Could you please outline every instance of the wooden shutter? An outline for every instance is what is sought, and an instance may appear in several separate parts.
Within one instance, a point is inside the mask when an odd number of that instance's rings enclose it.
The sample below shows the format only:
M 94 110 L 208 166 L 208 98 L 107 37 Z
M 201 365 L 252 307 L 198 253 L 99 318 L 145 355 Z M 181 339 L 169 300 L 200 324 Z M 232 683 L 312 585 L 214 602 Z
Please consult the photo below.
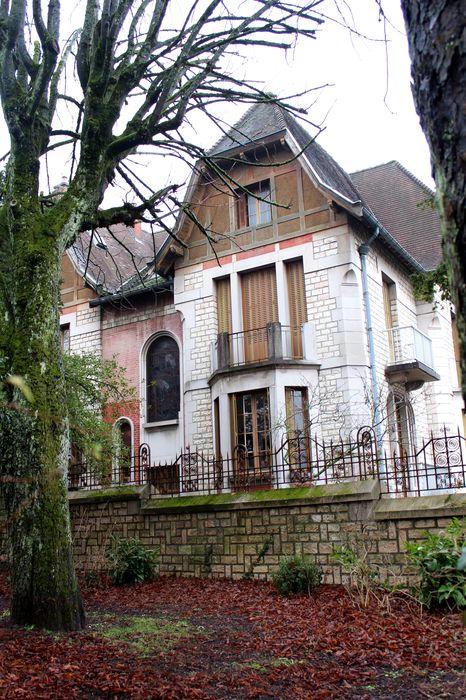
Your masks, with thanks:
M 242 275 L 242 295 L 243 329 L 245 333 L 245 358 L 247 362 L 259 361 L 268 358 L 266 325 L 269 323 L 278 321 L 278 310 L 275 271 L 275 267 L 257 270 Z
M 302 335 L 302 326 L 307 320 L 307 309 L 305 293 L 305 283 L 302 258 L 297 260 L 288 262 L 286 265 L 288 292 L 289 313 L 290 319 L 292 353 L 294 358 L 303 358 Z
M 249 225 L 247 203 L 247 197 L 245 192 L 237 193 L 236 206 L 236 228 L 239 229 L 247 227 Z
M 231 297 L 230 284 L 230 278 L 227 277 L 222 279 L 217 280 L 216 284 L 217 290 L 217 308 L 218 328 L 218 332 L 221 333 L 225 332 L 232 333 Z
M 391 300 L 393 283 L 391 283 L 384 278 L 382 287 L 384 311 L 385 325 L 388 332 L 387 334 L 388 338 L 389 361 L 394 363 L 395 355 L 395 341 L 393 333 L 393 328 L 394 324 L 392 310 L 392 304 Z

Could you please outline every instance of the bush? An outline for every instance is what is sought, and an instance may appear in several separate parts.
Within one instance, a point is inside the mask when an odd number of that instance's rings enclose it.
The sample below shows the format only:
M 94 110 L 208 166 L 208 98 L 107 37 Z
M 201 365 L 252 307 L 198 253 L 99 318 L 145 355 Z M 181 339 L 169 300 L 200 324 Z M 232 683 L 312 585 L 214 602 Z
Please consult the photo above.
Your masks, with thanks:
M 426 533 L 426 539 L 420 542 L 407 543 L 407 555 L 410 562 L 415 568 L 421 579 L 420 584 L 416 591 L 416 595 L 420 602 L 430 609 L 439 608 L 458 609 L 466 609 L 466 576 L 458 565 L 461 560 L 462 549 L 466 546 L 466 533 L 464 527 L 458 519 L 454 519 L 444 533 L 438 534 Z
M 279 592 L 285 595 L 290 595 L 300 593 L 307 593 L 309 596 L 317 586 L 321 583 L 322 577 L 322 570 L 311 560 L 307 557 L 302 557 L 298 555 L 284 557 L 280 560 L 278 570 L 273 574 L 272 579 L 275 586 Z
M 334 546 L 330 556 L 331 560 L 340 565 L 343 571 L 349 575 L 349 591 L 356 588 L 359 602 L 362 607 L 367 607 L 371 599 L 371 593 L 374 593 L 374 588 L 379 585 L 377 571 L 368 564 L 367 560 L 368 554 L 368 550 L 364 542 L 364 546 L 360 546 L 360 552 L 348 545 L 338 546 Z
M 107 551 L 107 558 L 110 563 L 112 580 L 114 584 L 139 583 L 149 579 L 154 578 L 158 561 L 158 554 L 155 550 L 147 549 L 138 539 L 113 536 L 110 546 Z

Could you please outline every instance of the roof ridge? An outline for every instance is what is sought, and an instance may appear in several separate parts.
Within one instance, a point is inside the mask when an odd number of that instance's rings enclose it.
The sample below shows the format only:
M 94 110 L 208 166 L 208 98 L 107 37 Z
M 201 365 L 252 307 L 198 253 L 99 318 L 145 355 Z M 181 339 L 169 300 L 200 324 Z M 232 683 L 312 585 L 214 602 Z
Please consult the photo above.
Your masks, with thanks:
M 353 171 L 349 174 L 351 178 L 354 175 L 372 170 L 388 165 L 395 164 L 400 164 L 394 159 L 391 160 L 383 163 L 382 163 Z
M 265 108 L 272 109 L 280 131 L 285 130 L 287 126 L 283 113 L 284 111 L 280 105 L 273 99 L 269 99 L 253 103 L 230 127 L 229 129 L 224 131 L 222 135 L 208 151 L 207 155 L 213 157 L 217 157 L 233 149 L 259 141 L 272 133 L 278 133 L 278 131 L 271 132 L 267 134 L 259 133 L 257 138 L 251 136 L 248 132 L 248 128 L 251 122 L 251 116 L 257 111 Z M 231 142 L 229 145 L 228 140 Z
M 415 182 L 430 194 L 435 197 L 435 191 L 433 190 L 421 180 L 418 178 L 402 164 L 398 161 L 395 160 L 394 163 L 407 175 Z
M 433 196 L 435 193 L 432 189 L 421 180 L 417 177 L 405 166 L 396 159 L 392 159 L 392 160 L 372 166 L 351 172 L 349 175 L 351 178 L 355 175 L 384 167 L 384 166 L 393 165 L 397 167 L 408 176 L 412 180 L 426 191 Z

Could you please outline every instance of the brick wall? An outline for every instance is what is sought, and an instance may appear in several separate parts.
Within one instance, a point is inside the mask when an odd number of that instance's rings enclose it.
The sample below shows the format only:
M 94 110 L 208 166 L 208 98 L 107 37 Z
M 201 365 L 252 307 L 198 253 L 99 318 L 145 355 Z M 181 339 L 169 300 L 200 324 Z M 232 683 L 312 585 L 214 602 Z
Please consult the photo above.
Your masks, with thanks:
M 329 559 L 333 545 L 348 543 L 369 549 L 369 562 L 381 565 L 381 575 L 394 582 L 414 583 L 413 573 L 407 569 L 404 553 L 404 542 L 422 538 L 426 529 L 433 531 L 445 528 L 453 516 L 466 516 L 466 495 L 397 499 L 380 499 L 378 483 L 373 480 L 356 484 L 338 484 L 317 490 L 299 490 L 307 496 L 296 497 L 297 490 L 277 492 L 268 501 L 266 493 L 257 501 L 258 494 L 232 494 L 230 502 L 215 502 L 215 496 L 208 501 L 191 497 L 144 502 L 138 494 L 126 497 L 108 494 L 98 500 L 96 495 L 86 498 L 79 494 L 72 494 L 71 510 L 75 542 L 75 555 L 79 566 L 102 564 L 104 551 L 113 532 L 128 537 L 138 537 L 148 546 L 160 548 L 161 574 L 239 578 L 252 569 L 257 577 L 266 578 L 276 569 L 281 556 L 296 553 L 310 555 L 323 568 L 326 583 L 341 583 L 341 569 Z M 262 562 L 254 566 L 259 552 L 268 543 L 269 547 Z

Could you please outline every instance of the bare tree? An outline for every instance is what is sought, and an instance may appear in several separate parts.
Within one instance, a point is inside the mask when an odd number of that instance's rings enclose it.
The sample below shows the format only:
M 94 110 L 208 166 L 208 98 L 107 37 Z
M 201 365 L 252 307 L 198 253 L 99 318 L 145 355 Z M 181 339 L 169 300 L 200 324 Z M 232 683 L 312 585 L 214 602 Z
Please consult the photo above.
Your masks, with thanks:
M 463 395 L 466 401 L 466 45 L 465 36 L 466 6 L 464 0 L 401 0 L 407 29 L 412 65 L 413 92 L 421 123 L 430 147 L 443 231 L 443 250 L 449 276 L 452 295 L 458 313 L 458 327 L 461 343 L 461 360 L 463 383 Z
M 142 219 L 155 220 L 168 230 L 163 205 L 177 206 L 177 183 L 155 191 L 133 171 L 131 160 L 141 149 L 156 155 L 173 155 L 186 160 L 195 158 L 218 172 L 217 166 L 201 148 L 185 140 L 178 129 L 196 111 L 210 116 L 213 104 L 221 100 L 249 102 L 275 99 L 224 69 L 227 61 L 249 46 L 264 46 L 284 50 L 292 46 L 299 36 L 312 38 L 321 18 L 314 12 L 320 1 L 252 0 L 238 4 L 223 0 L 196 0 L 180 3 L 163 0 L 87 0 L 83 4 L 84 22 L 62 42 L 60 0 L 49 0 L 46 13 L 41 0 L 0 0 L 0 97 L 11 141 L 0 202 L 0 371 L 1 383 L 0 430 L 0 476 L 8 515 L 12 565 L 12 621 L 60 629 L 78 629 L 85 621 L 72 563 L 66 477 L 69 449 L 69 429 L 63 396 L 65 389 L 59 340 L 60 264 L 63 253 L 81 231 Z M 60 197 L 40 194 L 39 177 L 47 153 L 69 147 L 70 179 Z M 108 209 L 102 206 L 105 191 L 118 175 L 134 193 L 136 199 Z M 74 83 L 66 70 L 73 63 L 77 78 Z

